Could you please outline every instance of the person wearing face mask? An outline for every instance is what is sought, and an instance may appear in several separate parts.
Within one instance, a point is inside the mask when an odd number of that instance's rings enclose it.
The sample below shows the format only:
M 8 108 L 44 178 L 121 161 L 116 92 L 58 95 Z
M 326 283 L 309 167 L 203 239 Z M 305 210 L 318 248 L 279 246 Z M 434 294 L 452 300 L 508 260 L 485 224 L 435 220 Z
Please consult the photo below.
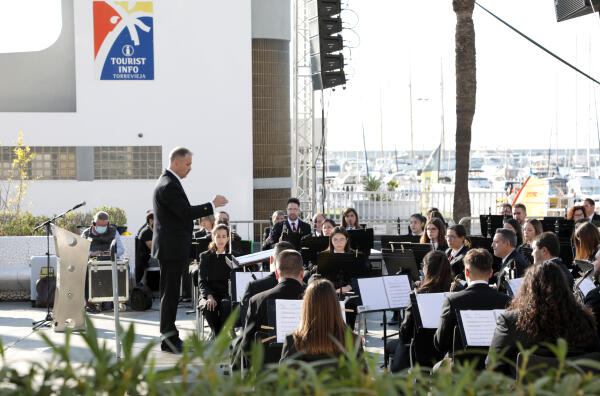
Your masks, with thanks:
M 115 226 L 109 224 L 109 214 L 103 211 L 100 211 L 94 215 L 92 226 L 86 229 L 82 232 L 81 237 L 87 239 L 91 242 L 89 256 L 92 257 L 96 257 L 104 254 L 108 255 L 110 250 L 110 246 L 113 240 L 116 240 L 117 250 L 116 256 L 120 257 L 124 254 L 125 250 L 118 232 Z

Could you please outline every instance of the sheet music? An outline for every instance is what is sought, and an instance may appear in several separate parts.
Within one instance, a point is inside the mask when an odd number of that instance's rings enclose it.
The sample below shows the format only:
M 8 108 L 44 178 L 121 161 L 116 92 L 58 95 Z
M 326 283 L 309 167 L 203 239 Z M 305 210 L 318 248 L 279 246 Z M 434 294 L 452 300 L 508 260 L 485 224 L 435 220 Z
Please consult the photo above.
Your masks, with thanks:
M 303 300 L 289 300 L 277 299 L 275 301 L 276 317 L 276 339 L 278 343 L 283 343 L 287 335 L 293 333 L 300 325 Z M 344 302 L 340 300 L 340 306 L 342 315 L 345 322 L 344 307 Z
M 252 277 L 250 272 L 234 272 L 235 276 L 235 280 L 236 288 L 235 287 L 236 294 L 236 300 L 241 301 L 246 289 L 247 285 L 254 280 Z M 270 274 L 270 272 L 253 272 L 258 280 Z
M 504 310 L 461 310 L 460 314 L 467 344 L 467 346 L 474 346 L 489 347 L 491 343 L 496 326 L 497 311 L 503 312 Z
M 445 299 L 450 293 L 425 293 L 416 295 L 420 317 L 424 328 L 436 329 L 439 325 L 443 303 Z
M 266 250 L 238 257 L 236 257 L 236 259 L 240 266 L 256 262 L 259 262 L 270 258 L 274 251 L 274 249 L 269 249 L 271 250 Z
M 579 285 L 578 287 L 581 292 L 586 296 L 592 290 L 596 288 L 595 284 L 593 282 L 590 278 L 585 278 Z
M 381 277 L 375 277 L 371 278 L 359 278 L 358 281 L 359 288 L 362 301 L 362 305 L 368 307 L 368 311 L 380 310 L 389 308 L 389 304 L 385 289 L 384 282 Z
M 512 291 L 514 296 L 518 296 L 517 295 L 520 289 L 521 284 L 523 280 L 523 278 L 514 278 L 516 279 L 512 279 L 508 280 L 509 285 Z
M 394 276 L 389 276 L 383 277 L 383 281 L 389 304 L 389 308 L 393 309 L 398 308 L 403 308 L 408 306 L 409 298 L 411 291 L 408 275 L 396 275 Z

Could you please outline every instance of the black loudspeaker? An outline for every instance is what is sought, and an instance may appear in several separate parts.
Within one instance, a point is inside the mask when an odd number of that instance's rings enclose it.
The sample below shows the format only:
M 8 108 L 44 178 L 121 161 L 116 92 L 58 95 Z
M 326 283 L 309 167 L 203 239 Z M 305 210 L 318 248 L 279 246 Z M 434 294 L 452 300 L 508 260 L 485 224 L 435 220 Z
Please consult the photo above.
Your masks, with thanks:
M 325 37 L 315 36 L 310 39 L 310 46 L 311 56 L 321 53 L 331 53 L 341 51 L 343 50 L 343 40 L 341 36 L 337 36 Z
M 319 90 L 331 88 L 341 85 L 345 84 L 346 82 L 345 74 L 343 70 L 339 70 L 335 71 L 328 71 L 312 75 L 313 89 L 315 90 Z
M 578 17 L 592 13 L 595 11 L 598 12 L 600 8 L 600 0 L 555 0 L 554 3 L 555 3 L 556 17 L 558 22 L 559 22 Z
M 309 17 L 312 18 L 320 16 L 323 17 L 329 17 L 340 14 L 341 10 L 341 0 L 321 0 L 309 3 Z
M 344 58 L 342 54 L 334 54 L 330 55 L 321 53 L 311 56 L 311 73 L 314 74 L 321 72 L 327 71 L 331 71 L 339 69 L 343 69 L 344 63 Z

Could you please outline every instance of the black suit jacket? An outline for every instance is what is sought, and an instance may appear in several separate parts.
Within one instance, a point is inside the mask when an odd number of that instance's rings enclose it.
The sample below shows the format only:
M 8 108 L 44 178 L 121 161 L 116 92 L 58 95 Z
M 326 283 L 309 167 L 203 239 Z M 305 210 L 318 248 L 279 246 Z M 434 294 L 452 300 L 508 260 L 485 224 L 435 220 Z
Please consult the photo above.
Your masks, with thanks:
M 519 311 L 513 310 L 505 312 L 498 317 L 497 324 L 492 341 L 490 346 L 490 350 L 495 350 L 498 355 L 504 348 L 508 348 L 504 356 L 516 363 L 516 358 L 519 351 L 517 344 L 518 341 L 526 349 L 533 347 L 529 341 L 527 335 L 516 327 L 516 325 L 519 315 Z M 600 339 L 596 336 L 584 345 L 568 345 L 568 352 L 569 356 L 575 356 L 588 353 L 600 351 Z M 512 368 L 505 362 L 499 361 L 494 370 L 503 372 L 514 377 L 514 368 Z M 490 366 L 490 355 L 486 359 L 486 366 Z M 541 348 L 536 354 L 542 354 L 545 348 Z M 548 356 L 554 357 L 553 354 Z
M 278 299 L 301 299 L 304 291 L 302 284 L 294 279 L 284 279 L 273 288 L 257 294 L 250 298 L 245 324 L 245 333 L 242 342 L 244 349 L 248 350 L 254 339 L 256 334 L 260 329 L 262 325 L 267 325 L 268 321 L 267 312 L 267 301 Z M 249 329 L 250 324 L 254 325 Z
M 210 203 L 194 206 L 190 204 L 183 188 L 177 177 L 166 169 L 158 180 L 153 193 L 154 229 L 152 244 L 152 257 L 162 260 L 179 261 L 189 259 L 193 227 L 193 220 L 214 213 Z
M 271 229 L 270 235 L 265 242 L 264 245 L 265 250 L 273 248 L 275 244 L 279 242 L 280 238 L 285 226 L 288 230 L 288 232 L 292 232 L 292 229 L 287 219 L 274 225 Z M 301 237 L 311 234 L 311 226 L 307 223 L 298 218 L 298 228 L 297 232 L 301 233 Z
M 446 298 L 443 305 L 440 319 L 440 323 L 434 337 L 434 345 L 437 350 L 443 354 L 452 352 L 454 337 L 454 330 L 458 323 L 456 310 L 480 310 L 505 309 L 511 300 L 506 294 L 501 293 L 485 284 L 471 284 L 464 290 L 452 294 Z M 460 344 L 456 347 L 463 347 L 462 342 L 462 338 Z
M 594 223 L 600 223 L 600 215 L 596 213 L 594 213 L 594 214 L 591 221 Z
M 509 255 L 506 259 L 498 272 L 499 273 L 494 274 L 494 279 L 497 283 L 498 279 L 498 276 L 502 276 L 504 273 L 508 274 L 512 273 L 514 278 L 522 278 L 524 275 L 526 270 L 530 265 L 524 257 L 515 249 Z
M 585 297 L 584 304 L 591 309 L 594 314 L 595 318 L 596 318 L 597 330 L 600 336 L 600 287 L 597 287 L 589 292 Z
M 267 277 L 261 278 L 248 283 L 244 294 L 242 300 L 245 302 L 250 300 L 250 298 L 261 292 L 271 289 L 278 285 L 278 280 L 275 274 L 275 272 L 271 272 Z
M 446 254 L 450 262 L 451 267 L 452 271 L 452 277 L 454 278 L 460 275 L 460 279 L 465 280 L 464 267 L 464 258 L 466 254 L 470 249 L 468 246 L 464 245 L 450 260 L 452 253 L 451 247 L 446 250 Z

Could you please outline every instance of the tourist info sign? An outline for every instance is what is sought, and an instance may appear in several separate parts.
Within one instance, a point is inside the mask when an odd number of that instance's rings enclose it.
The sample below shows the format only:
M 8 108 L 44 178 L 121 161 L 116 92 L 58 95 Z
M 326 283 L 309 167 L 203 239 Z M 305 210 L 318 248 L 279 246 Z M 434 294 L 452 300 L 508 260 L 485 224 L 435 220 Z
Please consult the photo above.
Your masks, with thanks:
M 153 40 L 154 26 L 153 1 L 107 1 L 93 1 L 94 39 L 94 53 L 96 77 L 101 80 L 154 80 L 154 55 Z

